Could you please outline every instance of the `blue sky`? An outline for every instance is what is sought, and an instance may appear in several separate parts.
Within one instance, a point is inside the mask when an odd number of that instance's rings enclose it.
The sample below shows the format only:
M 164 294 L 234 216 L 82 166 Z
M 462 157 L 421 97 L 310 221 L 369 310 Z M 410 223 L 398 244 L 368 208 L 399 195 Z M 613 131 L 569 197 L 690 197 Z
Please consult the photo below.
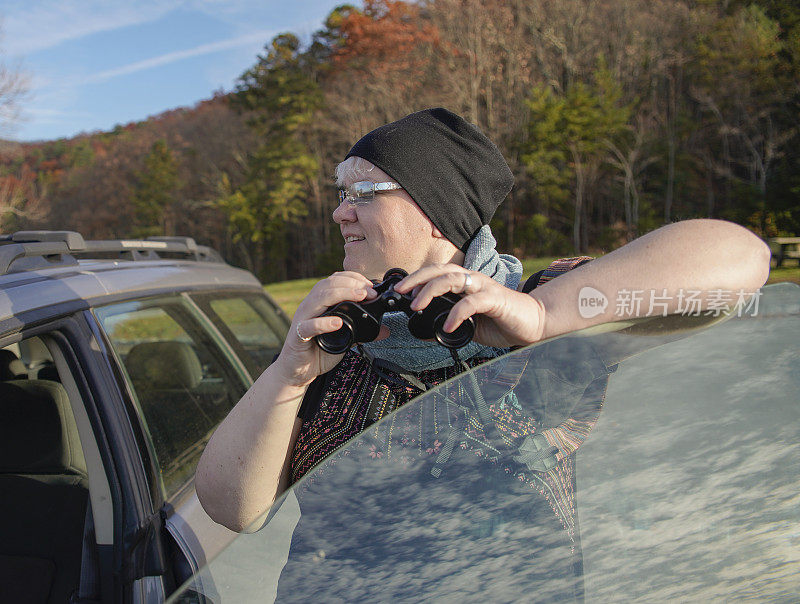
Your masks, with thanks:
M 296 0 L 292 2 L 269 0 L 189 0 L 169 2 L 161 0 L 1 0 L 0 5 L 0 50 L 6 63 L 25 72 L 29 79 L 29 93 L 23 102 L 21 120 L 3 137 L 25 141 L 70 137 L 82 132 L 105 130 L 211 97 L 216 89 L 232 90 L 238 76 L 255 63 L 256 56 L 274 35 L 289 30 L 306 39 L 319 28 L 330 11 L 344 0 Z

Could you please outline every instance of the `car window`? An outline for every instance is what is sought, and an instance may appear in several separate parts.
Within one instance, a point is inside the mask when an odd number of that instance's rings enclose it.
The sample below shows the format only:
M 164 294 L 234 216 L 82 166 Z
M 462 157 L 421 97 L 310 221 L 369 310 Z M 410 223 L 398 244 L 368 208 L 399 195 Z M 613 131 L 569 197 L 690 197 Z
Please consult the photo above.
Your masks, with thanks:
M 218 601 L 527 601 L 548 602 L 793 600 L 800 587 L 800 508 L 797 497 L 800 480 L 800 376 L 800 287 L 784 284 L 765 288 L 758 308 L 703 329 L 676 329 L 667 322 L 653 322 L 648 329 L 588 330 L 528 347 L 476 368 L 418 397 L 338 449 L 296 484 L 275 506 L 261 531 L 240 535 L 175 597 L 199 591 Z M 482 420 L 481 399 L 492 414 L 489 421 Z
M 264 371 L 280 351 L 286 336 L 289 322 L 272 303 L 262 294 L 234 294 L 215 293 L 192 295 L 193 299 L 235 349 L 247 366 L 254 379 Z
M 165 496 L 170 497 L 192 476 L 204 446 L 214 429 L 246 391 L 246 378 L 237 371 L 232 355 L 221 347 L 188 302 L 179 295 L 111 305 L 94 310 L 122 366 L 128 383 L 135 396 L 161 472 Z

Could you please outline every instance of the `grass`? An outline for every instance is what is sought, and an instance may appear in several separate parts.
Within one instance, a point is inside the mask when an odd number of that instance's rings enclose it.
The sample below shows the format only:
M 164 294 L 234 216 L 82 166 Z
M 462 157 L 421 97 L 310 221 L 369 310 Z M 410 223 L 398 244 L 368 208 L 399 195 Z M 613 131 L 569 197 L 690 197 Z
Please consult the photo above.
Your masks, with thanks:
M 539 258 L 528 258 L 522 260 L 523 266 L 523 278 L 526 278 L 535 273 L 547 267 L 554 261 L 558 259 L 557 257 L 541 257 Z
M 264 286 L 264 288 L 290 317 L 292 317 L 300 303 L 312 288 L 315 283 L 321 279 L 321 277 L 287 281 L 269 284 Z
M 796 266 L 788 267 L 785 265 L 780 268 L 772 268 L 768 279 L 767 283 L 790 282 L 800 284 L 800 265 Z
M 302 300 L 306 296 L 313 286 L 321 277 L 267 284 L 264 288 L 276 301 L 291 318 Z M 790 282 L 800 284 L 800 266 L 784 266 L 779 269 L 772 268 L 767 283 Z M 544 257 L 542 258 L 529 258 L 523 260 L 523 273 L 526 277 L 548 266 L 556 258 Z

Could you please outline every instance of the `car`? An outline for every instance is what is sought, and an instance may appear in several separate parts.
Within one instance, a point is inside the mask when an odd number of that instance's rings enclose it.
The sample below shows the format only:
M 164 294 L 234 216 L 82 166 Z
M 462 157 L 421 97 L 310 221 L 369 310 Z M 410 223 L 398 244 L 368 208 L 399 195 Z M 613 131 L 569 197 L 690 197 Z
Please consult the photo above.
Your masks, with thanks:
M 212 521 L 201 509 L 192 485 L 196 464 L 213 430 L 279 352 L 291 322 L 252 274 L 224 263 L 219 254 L 187 237 L 166 237 L 143 240 L 91 241 L 72 231 L 26 231 L 0 236 L 0 539 L 0 600 L 7 602 L 160 602 L 199 569 L 236 535 Z
M 216 253 L 184 237 L 141 241 L 86 241 L 75 232 L 22 232 L 0 238 L 0 525 L 0 601 L 81 602 L 536 601 L 795 600 L 800 587 L 800 445 L 799 380 L 800 287 L 788 283 L 765 287 L 749 306 L 718 315 L 658 317 L 602 325 L 516 350 L 428 391 L 346 443 L 289 489 L 246 534 L 236 534 L 213 522 L 199 504 L 193 485 L 194 466 L 214 427 L 279 350 L 290 323 L 251 274 L 222 263 Z M 481 419 L 480 402 L 506 410 L 500 431 Z
M 473 369 L 417 397 L 343 445 L 290 488 L 265 516 L 233 541 L 171 597 L 170 602 L 529 602 L 796 601 L 800 588 L 800 336 L 800 286 L 784 283 L 765 287 L 742 304 L 723 309 L 609 323 L 519 349 Z M 483 404 L 498 410 L 493 430 L 477 409 Z

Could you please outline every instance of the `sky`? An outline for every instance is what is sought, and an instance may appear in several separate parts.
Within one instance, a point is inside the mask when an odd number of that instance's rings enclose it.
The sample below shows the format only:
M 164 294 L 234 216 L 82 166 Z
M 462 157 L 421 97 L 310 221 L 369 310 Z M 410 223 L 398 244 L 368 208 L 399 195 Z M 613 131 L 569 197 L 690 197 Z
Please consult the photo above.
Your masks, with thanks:
M 241 73 L 254 65 L 258 54 L 275 35 L 289 31 L 307 40 L 322 25 L 327 14 L 344 0 L 115 0 L 0 0 L 0 61 L 27 75 L 29 91 L 22 104 L 20 119 L 3 133 L 4 138 L 20 141 L 49 140 L 100 130 L 104 131 L 178 107 L 191 106 L 220 90 L 231 91 Z

